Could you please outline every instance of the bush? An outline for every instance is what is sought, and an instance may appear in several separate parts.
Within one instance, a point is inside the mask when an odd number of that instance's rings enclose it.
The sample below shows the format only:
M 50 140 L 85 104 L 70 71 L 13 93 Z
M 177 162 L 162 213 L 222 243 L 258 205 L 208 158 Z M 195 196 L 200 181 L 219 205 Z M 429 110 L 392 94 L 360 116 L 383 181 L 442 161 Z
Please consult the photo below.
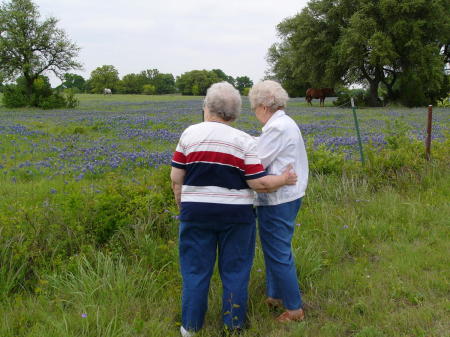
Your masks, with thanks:
M 309 167 L 310 171 L 314 174 L 342 174 L 344 168 L 345 160 L 343 154 L 329 150 L 323 145 L 316 148 L 310 147 L 308 145 L 308 157 Z
M 31 96 L 27 92 L 25 78 L 18 78 L 16 85 L 9 85 L 5 87 L 3 98 L 3 104 L 9 108 L 15 108 L 29 106 L 37 107 L 45 109 L 65 108 L 63 107 L 73 108 L 79 105 L 79 101 L 75 96 L 73 90 L 68 90 L 66 94 L 66 99 L 58 90 L 53 90 L 47 77 L 43 76 L 39 76 L 33 83 Z
M 23 107 L 29 105 L 29 97 L 28 97 L 23 89 L 17 85 L 6 85 L 4 88 L 4 92 L 2 100 L 4 105 L 8 108 L 14 108 Z
M 76 93 L 75 89 L 79 90 L 76 88 L 74 89 L 69 89 L 65 90 L 66 107 L 69 108 L 74 108 L 78 106 L 79 106 L 80 103 L 78 98 L 75 97 L 75 93 Z
M 154 85 L 150 84 L 147 84 L 143 86 L 143 94 L 148 95 L 152 95 L 156 94 L 156 87 Z
M 34 80 L 32 88 L 31 102 L 30 103 L 31 106 L 42 107 L 43 103 L 45 106 L 45 101 L 51 96 L 53 92 L 48 77 L 41 76 Z M 22 77 L 17 82 L 18 86 L 25 88 L 26 84 Z
M 43 109 L 52 109 L 63 108 L 67 106 L 67 103 L 65 98 L 60 94 L 56 92 L 54 92 L 49 96 L 41 99 L 38 105 L 38 107 L 42 108 Z
M 244 96 L 248 96 L 249 92 L 251 88 L 244 88 L 242 92 L 243 97 Z
M 363 107 L 367 106 L 368 96 L 368 92 L 363 89 L 350 89 L 344 88 L 338 92 L 337 95 L 337 99 L 332 103 L 336 106 L 344 106 L 348 107 L 351 106 L 351 99 L 353 96 L 355 104 L 358 107 Z
M 450 94 L 448 94 L 447 98 L 443 99 L 439 104 L 438 106 L 445 107 L 450 107 Z

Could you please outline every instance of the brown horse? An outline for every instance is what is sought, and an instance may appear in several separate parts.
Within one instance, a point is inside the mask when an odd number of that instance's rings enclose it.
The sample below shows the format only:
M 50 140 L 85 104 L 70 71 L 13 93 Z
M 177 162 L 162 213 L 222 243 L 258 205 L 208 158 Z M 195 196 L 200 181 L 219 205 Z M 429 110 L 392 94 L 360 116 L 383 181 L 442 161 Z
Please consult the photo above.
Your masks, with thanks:
M 313 98 L 315 99 L 319 98 L 320 100 L 320 106 L 324 106 L 324 101 L 327 96 L 330 97 L 330 96 L 335 94 L 335 93 L 333 88 L 308 88 L 306 92 L 305 100 L 312 106 L 311 102 Z

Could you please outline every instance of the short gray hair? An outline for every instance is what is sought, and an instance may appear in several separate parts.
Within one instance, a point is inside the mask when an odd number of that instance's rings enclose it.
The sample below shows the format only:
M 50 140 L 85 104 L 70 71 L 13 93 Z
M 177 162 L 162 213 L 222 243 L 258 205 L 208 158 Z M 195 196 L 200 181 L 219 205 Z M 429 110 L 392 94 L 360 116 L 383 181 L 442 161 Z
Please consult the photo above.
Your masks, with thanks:
M 252 108 L 256 108 L 258 106 L 264 106 L 268 108 L 271 112 L 275 112 L 280 108 L 285 108 L 289 99 L 287 92 L 283 89 L 280 83 L 270 80 L 266 80 L 258 83 L 253 86 L 249 92 L 249 98 Z
M 210 113 L 213 114 L 226 121 L 232 121 L 236 120 L 239 116 L 241 108 L 241 97 L 239 91 L 234 88 L 230 83 L 226 82 L 220 82 L 212 85 L 207 91 L 206 96 L 204 100 L 204 107 L 207 107 Z

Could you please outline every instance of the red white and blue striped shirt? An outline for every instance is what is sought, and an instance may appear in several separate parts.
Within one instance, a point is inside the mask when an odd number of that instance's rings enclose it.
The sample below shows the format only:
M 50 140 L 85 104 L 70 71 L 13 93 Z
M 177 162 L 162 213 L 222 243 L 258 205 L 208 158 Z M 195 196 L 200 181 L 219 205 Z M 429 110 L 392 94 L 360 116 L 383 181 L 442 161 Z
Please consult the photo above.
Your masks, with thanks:
M 181 194 L 181 207 L 180 220 L 185 221 L 218 221 L 230 223 L 246 223 L 254 220 L 253 204 L 254 200 L 254 192 L 249 187 L 246 181 L 252 179 L 263 177 L 266 173 L 257 155 L 256 144 L 254 138 L 244 132 L 222 123 L 214 122 L 204 122 L 188 127 L 182 134 L 172 160 L 172 166 L 186 171 Z

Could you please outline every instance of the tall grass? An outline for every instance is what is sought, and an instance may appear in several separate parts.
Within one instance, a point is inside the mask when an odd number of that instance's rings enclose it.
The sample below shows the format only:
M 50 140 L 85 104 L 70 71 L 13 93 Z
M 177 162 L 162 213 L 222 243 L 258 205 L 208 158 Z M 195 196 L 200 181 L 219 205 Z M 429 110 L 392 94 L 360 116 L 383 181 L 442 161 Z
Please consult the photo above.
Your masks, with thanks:
M 150 169 L 138 167 L 88 175 L 79 181 L 66 173 L 52 175 L 48 171 L 15 170 L 17 160 L 43 160 L 48 154 L 33 152 L 33 143 L 46 142 L 48 135 L 78 137 L 86 144 L 104 136 L 114 138 L 114 128 L 101 126 L 101 120 L 76 126 L 76 118 L 60 125 L 53 119 L 43 122 L 37 118 L 25 123 L 32 130 L 46 130 L 46 135 L 0 138 L 0 148 L 6 150 L 0 180 L 0 337 L 111 336 L 179 336 L 181 283 L 178 267 L 177 233 L 178 229 L 177 211 L 170 189 L 168 165 Z M 297 221 L 293 242 L 293 248 L 306 311 L 306 321 L 281 326 L 273 319 L 277 314 L 265 306 L 264 258 L 258 242 L 249 288 L 249 327 L 241 336 L 388 337 L 445 337 L 450 330 L 449 311 L 449 264 L 450 174 L 449 139 L 433 143 L 433 161 L 426 162 L 423 155 L 423 145 L 394 130 L 383 149 L 366 146 L 367 162 L 365 168 L 340 153 L 310 146 L 308 150 L 311 167 L 310 182 Z M 221 285 L 217 270 L 212 277 L 207 318 L 199 337 L 219 336 L 221 329 Z M 96 99 L 102 102 L 109 110 L 108 99 L 118 99 L 111 108 L 114 112 L 122 98 L 93 96 L 83 97 L 81 109 L 90 110 Z M 328 120 L 337 116 L 313 109 L 310 120 L 323 113 Z M 132 102 L 143 103 L 148 97 L 126 98 Z M 10 120 L 17 121 L 13 112 L 5 112 Z M 126 146 L 134 147 L 140 145 L 128 140 Z M 374 118 L 368 110 L 365 119 Z M 153 150 L 160 144 L 147 144 Z M 26 111 L 21 116 L 35 113 Z
M 264 305 L 264 265 L 261 250 L 258 245 L 250 285 L 249 328 L 242 336 L 446 336 L 449 327 L 448 312 L 448 244 L 450 209 L 448 202 L 449 189 L 446 183 L 450 177 L 449 171 L 439 168 L 422 171 L 428 177 L 412 181 L 401 189 L 387 185 L 374 191 L 368 182 L 360 177 L 329 175 L 320 175 L 313 178 L 299 216 L 293 244 L 307 315 L 306 322 L 281 326 L 272 320 L 275 314 Z M 27 291 L 16 289 L 2 300 L 0 336 L 177 336 L 180 317 L 180 278 L 177 268 L 176 237 L 160 239 L 142 223 L 118 232 L 112 240 L 112 244 L 100 250 L 87 248 L 53 271 L 42 271 L 34 288 Z M 216 336 L 220 330 L 220 281 L 216 272 L 213 277 L 210 294 L 210 303 L 205 326 L 199 336 Z M 20 273 L 21 263 L 14 268 L 19 273 L 2 273 L 12 280 Z M 3 253 L 1 261 L 11 263 L 11 256 Z

